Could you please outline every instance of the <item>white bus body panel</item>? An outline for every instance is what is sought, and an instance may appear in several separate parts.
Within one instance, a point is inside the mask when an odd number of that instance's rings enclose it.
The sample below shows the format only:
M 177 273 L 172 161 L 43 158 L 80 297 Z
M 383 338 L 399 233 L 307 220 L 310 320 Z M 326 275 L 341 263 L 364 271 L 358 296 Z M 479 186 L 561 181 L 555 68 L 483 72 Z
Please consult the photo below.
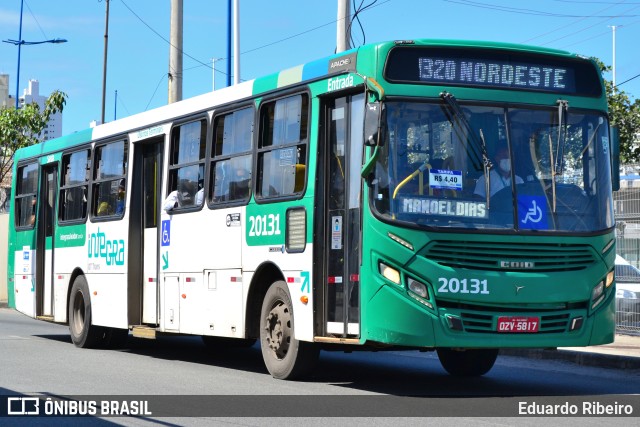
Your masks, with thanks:
M 158 290 L 157 265 L 157 228 L 144 229 L 144 244 L 145 252 L 143 262 L 143 300 L 142 323 L 157 324 L 157 294 Z
M 85 242 L 83 246 L 63 247 L 58 247 L 55 249 L 54 268 L 54 292 L 55 296 L 54 307 L 54 322 L 67 323 L 68 309 L 68 293 L 72 284 L 70 281 L 72 273 L 77 267 L 83 271 L 87 272 L 87 242 L 86 236 L 80 236 Z
M 23 249 L 14 253 L 14 263 L 15 267 L 14 278 L 14 292 L 16 309 L 20 312 L 30 317 L 35 317 L 35 275 L 35 251 L 25 246 Z
M 92 313 L 92 323 L 99 326 L 122 328 L 128 328 L 127 302 L 128 298 L 127 285 L 128 231 L 126 225 L 126 219 L 122 220 L 96 223 L 87 223 L 87 240 L 85 248 L 86 252 L 84 258 L 87 264 L 83 267 L 90 293 Z

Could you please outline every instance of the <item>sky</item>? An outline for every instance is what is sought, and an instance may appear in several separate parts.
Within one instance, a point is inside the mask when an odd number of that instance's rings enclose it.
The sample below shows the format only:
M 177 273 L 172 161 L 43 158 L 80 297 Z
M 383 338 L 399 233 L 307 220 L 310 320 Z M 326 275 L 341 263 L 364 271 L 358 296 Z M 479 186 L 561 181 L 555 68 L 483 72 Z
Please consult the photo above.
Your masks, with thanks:
M 560 49 L 602 60 L 607 65 L 613 65 L 613 29 L 615 25 L 616 83 L 633 100 L 640 96 L 640 56 L 637 51 L 640 40 L 640 0 L 539 0 L 533 1 L 510 0 L 355 0 L 355 5 L 376 3 L 358 14 L 359 21 L 352 24 L 354 45 L 388 40 L 429 38 L 479 40 L 521 43 Z M 69 95 L 63 114 L 63 135 L 88 128 L 91 120 L 100 120 L 102 108 L 102 89 L 106 0 L 24 0 L 22 40 L 32 42 L 61 38 L 69 41 L 63 44 L 23 45 L 20 63 L 20 95 L 32 78 L 40 81 L 40 94 L 46 96 L 56 89 Z M 165 105 L 168 98 L 170 0 L 110 0 L 105 122 Z M 239 0 L 240 34 L 240 81 L 250 80 L 333 54 L 336 48 L 337 0 Z M 212 91 L 214 76 L 217 89 L 226 86 L 227 0 L 184 0 L 184 62 L 183 99 Z M 19 39 L 20 0 L 0 0 L 0 40 Z M 0 43 L 0 74 L 9 74 L 9 93 L 15 95 L 18 47 L 8 43 Z M 606 73 L 605 78 L 613 80 L 612 73 Z M 214 57 L 216 73 L 211 69 Z

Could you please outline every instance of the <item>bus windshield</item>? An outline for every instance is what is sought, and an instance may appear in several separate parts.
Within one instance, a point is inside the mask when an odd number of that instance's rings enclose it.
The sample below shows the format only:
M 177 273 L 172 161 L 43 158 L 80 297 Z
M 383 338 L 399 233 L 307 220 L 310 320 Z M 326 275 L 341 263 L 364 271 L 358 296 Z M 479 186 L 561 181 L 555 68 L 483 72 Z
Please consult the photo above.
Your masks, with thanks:
M 459 104 L 454 100 L 428 103 L 391 101 L 386 104 L 386 123 L 372 183 L 373 206 L 380 215 L 390 220 L 419 226 L 474 229 L 493 229 L 538 232 L 595 232 L 611 228 L 614 223 L 611 201 L 611 183 L 608 122 L 606 116 L 594 112 L 568 108 L 563 101 L 555 108 L 520 108 L 497 106 Z

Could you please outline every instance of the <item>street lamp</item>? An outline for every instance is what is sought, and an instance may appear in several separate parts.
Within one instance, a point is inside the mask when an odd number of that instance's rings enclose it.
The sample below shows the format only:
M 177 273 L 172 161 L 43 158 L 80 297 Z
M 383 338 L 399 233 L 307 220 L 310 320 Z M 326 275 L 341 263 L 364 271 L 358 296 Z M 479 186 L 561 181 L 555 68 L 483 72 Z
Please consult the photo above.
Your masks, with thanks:
M 19 40 L 3 40 L 3 42 L 16 45 L 18 46 L 18 59 L 17 66 L 16 89 L 16 99 L 15 106 L 16 110 L 19 109 L 19 100 L 20 78 L 20 70 L 21 48 L 22 45 L 31 45 L 49 43 L 58 44 L 67 42 L 67 40 L 58 38 L 47 40 L 35 42 L 29 42 L 22 40 L 22 24 L 23 8 L 24 0 L 21 0 L 21 5 L 19 27 Z

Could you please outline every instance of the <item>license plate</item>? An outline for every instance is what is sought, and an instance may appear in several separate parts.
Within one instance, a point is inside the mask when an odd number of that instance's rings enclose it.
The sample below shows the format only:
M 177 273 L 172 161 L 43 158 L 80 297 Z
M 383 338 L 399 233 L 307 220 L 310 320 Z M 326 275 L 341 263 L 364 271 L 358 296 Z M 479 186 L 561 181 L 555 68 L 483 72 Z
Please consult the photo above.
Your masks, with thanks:
M 498 317 L 497 330 L 498 332 L 507 333 L 534 333 L 539 331 L 539 317 L 526 317 L 506 316 Z

